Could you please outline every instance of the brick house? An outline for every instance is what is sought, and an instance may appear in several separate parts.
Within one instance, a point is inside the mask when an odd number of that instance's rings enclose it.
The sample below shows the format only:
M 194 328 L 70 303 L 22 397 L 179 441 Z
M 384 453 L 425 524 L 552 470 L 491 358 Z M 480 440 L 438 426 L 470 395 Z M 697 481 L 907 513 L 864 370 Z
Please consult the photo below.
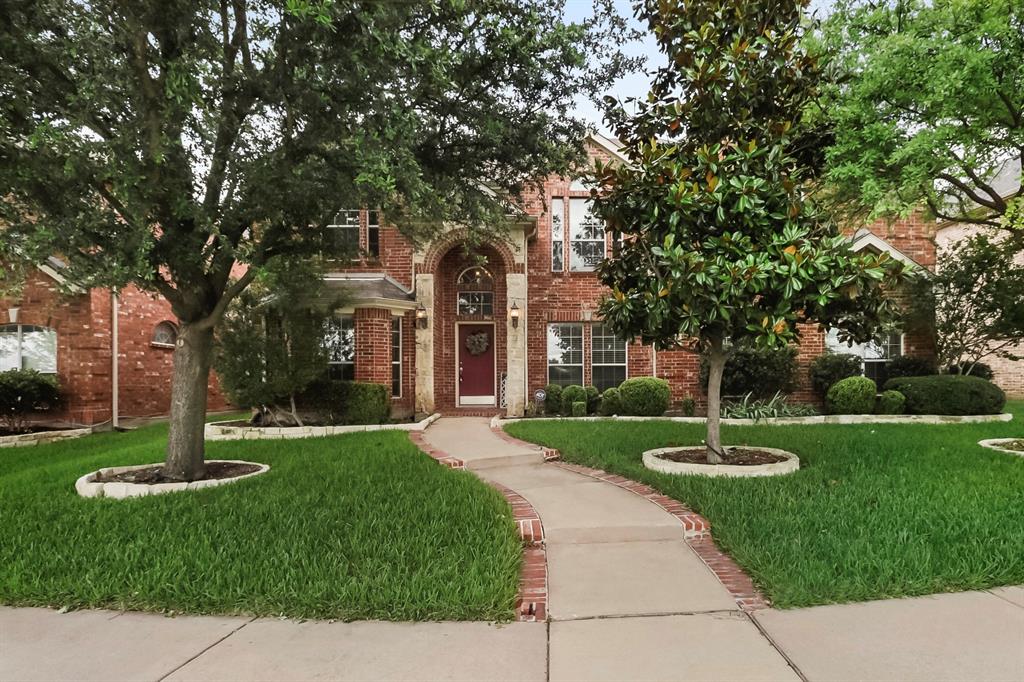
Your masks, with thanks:
M 524 199 L 507 239 L 481 245 L 471 254 L 464 249 L 465 232 L 453 228 L 427 244 L 415 247 L 372 211 L 342 211 L 333 223 L 340 239 L 359 246 L 365 257 L 326 276 L 328 286 L 348 287 L 350 304 L 341 311 L 328 338 L 333 376 L 390 384 L 396 413 L 521 414 L 535 392 L 549 383 L 594 385 L 602 390 L 632 376 L 653 375 L 669 380 L 674 401 L 688 396 L 703 401 L 698 375 L 700 357 L 684 350 L 654 351 L 652 347 L 621 342 L 596 318 L 597 303 L 606 290 L 597 281 L 593 265 L 611 251 L 611 238 L 587 212 L 589 191 L 572 178 L 550 177 L 538 195 Z M 795 399 L 814 401 L 806 374 L 807 364 L 828 347 L 863 355 L 867 374 L 882 377 L 886 360 L 899 354 L 927 355 L 933 352 L 925 335 L 894 335 L 883 344 L 847 348 L 815 325 L 806 325 L 799 351 L 800 382 Z M 856 249 L 886 250 L 901 259 L 927 267 L 935 266 L 934 223 L 917 216 L 891 224 L 876 224 L 849 231 Z M 619 153 L 613 141 L 596 134 L 587 140 L 590 158 L 615 159 Z
M 21 367 L 58 375 L 66 402 L 60 412 L 48 414 L 48 418 L 62 422 L 93 425 L 110 422 L 115 406 L 121 419 L 161 416 L 169 413 L 172 360 L 177 323 L 167 301 L 129 286 L 115 299 L 108 289 L 83 290 L 72 288 L 70 294 L 61 293 L 60 287 L 67 284 L 62 272 L 64 265 L 58 258 L 53 258 L 31 271 L 17 300 L 0 300 L 0 371 Z M 209 409 L 214 410 L 226 409 L 228 405 L 213 378 L 209 392 Z

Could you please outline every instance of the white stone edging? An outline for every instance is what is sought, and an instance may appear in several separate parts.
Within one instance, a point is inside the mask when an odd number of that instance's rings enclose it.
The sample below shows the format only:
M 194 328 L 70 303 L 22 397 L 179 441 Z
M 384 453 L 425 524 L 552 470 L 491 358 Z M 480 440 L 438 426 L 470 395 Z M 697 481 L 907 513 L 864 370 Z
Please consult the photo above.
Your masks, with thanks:
M 684 450 L 703 449 L 703 446 L 675 446 L 648 450 L 643 453 L 643 463 L 646 468 L 663 473 L 677 475 L 701 475 L 713 477 L 761 477 L 783 475 L 799 471 L 799 458 L 795 454 L 779 449 L 756 446 L 743 446 L 784 457 L 785 461 L 756 465 L 735 465 L 721 464 L 717 465 L 677 462 L 661 458 L 660 454 Z
M 93 479 L 100 474 L 115 474 L 157 466 L 161 463 L 106 468 L 95 471 L 80 477 L 75 484 L 76 490 L 81 497 L 101 497 L 120 499 L 213 487 L 230 484 L 240 480 L 265 473 L 271 469 L 269 465 L 239 460 L 207 460 L 208 463 L 252 464 L 259 467 L 259 470 L 246 474 L 229 478 L 170 483 L 148 484 L 120 482 L 97 482 Z
M 440 414 L 436 413 L 418 422 L 408 423 L 364 425 L 283 427 L 234 426 L 226 422 L 208 422 L 205 427 L 205 440 L 210 441 L 279 439 L 322 437 L 352 433 L 387 430 L 422 431 L 439 418 Z
M 1024 440 L 1024 438 L 997 438 L 995 439 L 987 439 L 979 441 L 978 445 L 1001 452 L 1021 457 L 1024 457 L 1024 451 L 998 447 L 1002 444 L 1011 442 Z
M 21 434 L 17 434 L 0 437 L 0 448 L 9 447 L 19 447 L 36 445 L 78 438 L 94 433 L 91 427 L 85 428 L 43 431 Z
M 953 424 L 1007 422 L 1013 419 L 1011 412 L 993 415 L 823 415 L 800 417 L 771 417 L 758 420 L 751 419 L 721 418 L 721 423 L 727 425 L 801 425 L 824 424 Z M 502 427 L 510 423 L 521 423 L 535 421 L 660 421 L 701 424 L 707 422 L 705 417 L 681 417 L 663 416 L 655 417 L 614 415 L 609 417 L 599 416 L 573 417 L 536 417 L 511 419 L 499 417 L 492 418 L 492 426 Z

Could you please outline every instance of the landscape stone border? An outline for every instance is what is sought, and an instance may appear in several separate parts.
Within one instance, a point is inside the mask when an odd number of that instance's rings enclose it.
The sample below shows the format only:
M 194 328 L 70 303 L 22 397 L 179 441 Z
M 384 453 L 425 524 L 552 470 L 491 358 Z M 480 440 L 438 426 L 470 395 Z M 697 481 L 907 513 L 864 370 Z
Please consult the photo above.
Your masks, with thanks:
M 205 427 L 205 440 L 210 441 L 279 439 L 288 439 L 332 436 L 353 433 L 387 430 L 412 431 L 422 431 L 439 418 L 441 414 L 436 413 L 416 423 L 399 423 L 364 425 L 312 426 L 294 427 L 264 427 L 231 425 L 231 422 L 208 422 Z
M 1024 437 L 1020 438 L 1005 438 L 987 439 L 979 441 L 977 445 L 990 449 L 1009 454 L 1021 457 L 1024 457 L 1024 451 L 1000 447 L 1001 444 L 1011 442 L 1024 440 Z
M 1008 422 L 1014 418 L 1009 412 L 995 415 L 821 415 L 802 417 L 771 417 L 758 420 L 751 419 L 723 418 L 719 421 L 726 425 L 801 425 L 824 424 L 952 424 Z M 705 417 L 685 417 L 663 416 L 658 417 L 638 416 L 617 416 L 560 417 L 496 418 L 492 421 L 492 427 L 510 423 L 534 421 L 662 421 L 701 424 L 707 422 Z
M 678 519 L 683 527 L 685 541 L 731 594 L 742 611 L 749 612 L 769 608 L 770 602 L 756 586 L 751 578 L 731 557 L 720 550 L 712 538 L 710 522 L 703 516 L 693 511 L 682 503 L 661 493 L 650 486 L 619 475 L 577 464 L 560 461 L 560 454 L 557 449 L 545 448 L 545 460 L 555 466 L 611 484 L 644 498 Z M 508 442 L 526 446 L 536 446 L 508 434 L 501 429 L 503 420 L 496 418 L 492 420 L 492 431 L 503 433 L 502 438 Z
M 78 438 L 94 433 L 91 427 L 84 428 L 44 431 L 4 436 L 0 437 L 0 448 L 11 447 L 20 447 L 37 445 Z
M 259 470 L 246 474 L 229 478 L 158 484 L 144 484 L 120 482 L 95 482 L 95 477 L 99 474 L 116 474 L 160 465 L 159 463 L 139 465 L 103 468 L 80 477 L 75 484 L 76 491 L 82 497 L 102 497 L 116 499 L 122 499 L 213 487 L 225 485 L 265 473 L 270 469 L 270 465 L 240 460 L 208 460 L 208 463 L 221 462 L 219 463 L 248 464 L 258 466 Z
M 785 461 L 755 465 L 703 464 L 678 462 L 662 458 L 660 455 L 683 450 L 703 449 L 702 446 L 680 446 L 660 448 L 644 451 L 642 457 L 644 466 L 649 469 L 671 475 L 701 475 L 715 477 L 763 477 L 784 475 L 799 471 L 799 457 L 793 453 L 780 449 L 757 446 L 744 446 L 752 449 L 783 457 Z

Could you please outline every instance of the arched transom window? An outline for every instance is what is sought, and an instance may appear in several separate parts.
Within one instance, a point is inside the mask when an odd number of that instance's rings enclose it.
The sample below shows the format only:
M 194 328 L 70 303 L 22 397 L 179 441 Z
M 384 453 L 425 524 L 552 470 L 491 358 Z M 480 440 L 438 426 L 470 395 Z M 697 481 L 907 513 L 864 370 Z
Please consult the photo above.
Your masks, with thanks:
M 481 266 L 472 266 L 462 271 L 456 280 L 457 298 L 457 314 L 472 316 L 493 316 L 494 283 L 493 278 L 488 270 Z
M 30 325 L 8 324 L 0 326 L 0 371 L 15 369 L 33 369 L 43 373 L 57 373 L 57 335 L 55 330 L 46 327 Z
M 174 324 L 168 321 L 162 321 L 156 325 L 154 329 L 151 343 L 156 346 L 165 347 L 173 347 L 177 339 L 177 329 Z

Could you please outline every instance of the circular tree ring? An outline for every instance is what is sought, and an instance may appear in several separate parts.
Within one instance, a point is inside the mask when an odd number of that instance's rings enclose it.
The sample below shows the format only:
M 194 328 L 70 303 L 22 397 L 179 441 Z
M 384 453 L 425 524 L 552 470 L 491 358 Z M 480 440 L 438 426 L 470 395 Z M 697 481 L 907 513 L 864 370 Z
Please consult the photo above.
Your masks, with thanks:
M 643 453 L 643 463 L 646 468 L 663 473 L 678 475 L 700 475 L 716 477 L 761 477 L 783 475 L 799 471 L 799 459 L 797 455 L 780 449 L 752 446 L 749 449 L 775 456 L 779 461 L 770 463 L 746 465 L 726 464 L 711 464 L 673 461 L 667 455 L 683 453 L 705 452 L 705 446 L 692 446 L 688 447 L 673 447 L 648 450 Z
M 1024 443 L 1024 438 L 997 438 L 995 439 L 986 439 L 978 442 L 979 445 L 986 448 L 1013 455 L 1024 457 L 1024 449 L 1013 449 L 1003 446 L 1014 442 Z
M 81 497 L 102 497 L 119 499 L 214 487 L 229 484 L 247 478 L 265 473 L 271 469 L 269 465 L 239 460 L 207 460 L 207 464 L 215 463 L 254 466 L 256 470 L 243 474 L 230 477 L 206 479 L 188 482 L 154 483 L 133 483 L 118 481 L 101 482 L 96 480 L 100 475 L 113 475 L 160 466 L 160 463 L 118 467 L 109 467 L 92 472 L 81 477 L 75 483 L 76 490 Z

